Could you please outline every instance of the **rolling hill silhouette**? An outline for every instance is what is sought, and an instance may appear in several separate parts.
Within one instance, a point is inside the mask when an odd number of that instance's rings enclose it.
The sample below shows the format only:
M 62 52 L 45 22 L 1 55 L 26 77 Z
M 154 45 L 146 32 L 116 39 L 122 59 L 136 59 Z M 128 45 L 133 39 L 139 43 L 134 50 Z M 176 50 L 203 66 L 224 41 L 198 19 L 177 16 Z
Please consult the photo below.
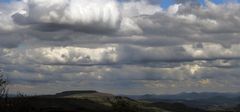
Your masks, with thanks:
M 215 107 L 210 110 L 202 108 L 194 107 L 185 104 L 183 99 L 181 103 L 179 99 L 173 100 L 175 99 L 169 99 L 172 101 L 162 100 L 158 99 L 158 101 L 150 102 L 152 101 L 131 99 L 125 96 L 114 96 L 116 95 L 90 90 L 85 91 L 66 91 L 54 94 L 55 95 L 44 95 L 27 97 L 25 96 L 16 97 L 5 100 L 0 100 L 0 112 L 239 112 L 239 105 L 225 110 L 221 110 L 217 107 Z M 149 95 L 143 98 L 153 98 Z M 216 97 L 216 98 L 220 99 L 220 96 Z M 210 98 L 209 100 L 215 100 Z M 204 103 L 203 101 L 199 103 Z M 183 96 L 186 97 L 186 95 Z

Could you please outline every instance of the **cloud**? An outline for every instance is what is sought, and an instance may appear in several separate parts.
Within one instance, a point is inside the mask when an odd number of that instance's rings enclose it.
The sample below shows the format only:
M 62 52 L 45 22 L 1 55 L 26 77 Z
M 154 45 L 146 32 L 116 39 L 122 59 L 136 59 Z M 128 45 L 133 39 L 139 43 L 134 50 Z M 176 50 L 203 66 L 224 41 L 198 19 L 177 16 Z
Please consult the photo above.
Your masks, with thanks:
M 186 3 L 190 2 L 194 3 L 198 3 L 200 1 L 194 0 L 175 0 L 176 3 Z
M 217 60 L 224 60 L 228 61 L 235 60 L 239 60 L 240 58 L 239 48 L 240 48 L 238 44 L 234 44 L 228 47 L 224 47 L 224 46 L 220 44 L 208 43 L 196 43 L 194 44 L 189 44 L 183 45 L 158 47 L 154 46 L 144 47 L 146 46 L 132 45 L 123 45 L 113 44 L 109 45 L 81 46 L 76 46 L 68 47 L 70 46 L 62 47 L 56 46 L 42 47 L 30 45 L 33 48 L 24 48 L 26 45 L 19 48 L 5 48 L 0 50 L 1 52 L 0 58 L 2 63 L 11 64 L 33 64 L 56 65 L 75 65 L 80 66 L 107 65 L 111 66 L 111 65 L 134 64 L 142 64 L 168 62 L 166 63 L 176 62 L 181 63 L 188 62 L 201 61 L 205 61 L 209 62 Z M 219 65 L 224 64 L 219 62 Z
M 13 25 L 12 21 L 8 21 L 11 19 L 7 17 L 4 15 L 5 14 L 0 13 L 1 17 L 0 22 L 1 22 L 0 26 L 0 30 L 1 32 L 5 32 L 10 31 L 14 29 L 14 23 Z
M 27 5 L 28 11 L 27 9 L 25 14 L 16 13 L 13 17 L 15 21 L 19 24 L 30 24 L 38 29 L 47 31 L 50 30 L 66 29 L 81 30 L 87 32 L 108 32 L 113 30 L 118 29 L 120 22 L 120 16 L 119 7 L 115 0 L 93 0 L 89 1 L 81 0 L 53 0 L 49 2 L 50 1 L 42 0 L 28 0 Z
M 155 4 L 151 4 L 150 2 L 143 0 L 139 0 L 141 1 L 132 1 L 126 2 L 122 4 L 122 13 L 124 17 L 134 17 L 144 15 L 152 15 L 158 12 L 162 12 L 162 8 Z M 143 8 L 144 6 L 144 10 Z
M 237 35 L 239 31 L 237 29 L 239 21 L 237 18 L 239 17 L 238 11 L 239 7 L 239 4 L 230 4 L 232 3 L 221 5 L 217 5 L 211 2 L 207 2 L 206 7 L 202 8 L 203 7 L 194 8 L 190 6 L 186 5 L 176 5 L 170 6 L 167 12 L 163 13 L 159 12 L 152 15 L 140 17 L 136 18 L 137 23 L 142 30 L 144 35 L 155 35 L 162 39 L 167 38 L 168 41 L 170 37 L 172 38 L 176 37 L 183 40 L 187 43 L 192 42 L 208 42 L 219 43 L 228 45 L 234 43 L 239 43 Z M 175 41 L 179 41 L 176 38 Z M 220 13 L 224 13 L 223 15 Z M 235 40 L 234 42 L 231 40 Z
M 36 0 L 28 0 L 26 3 L 27 6 L 21 12 L 15 13 L 12 17 L 15 22 L 20 25 L 30 25 L 30 27 L 41 31 L 53 31 L 65 29 L 90 33 L 111 33 L 115 32 L 118 34 L 138 34 L 142 32 L 141 30 L 135 22 L 134 19 L 135 16 L 145 15 L 149 15 L 153 14 L 162 10 L 161 8 L 156 5 L 150 4 L 146 1 L 139 1 L 135 2 L 131 1 L 121 4 L 114 0 L 106 0 L 102 1 L 98 0 L 87 1 L 71 0 L 51 1 L 50 3 L 43 0 L 40 1 Z
M 42 64 L 67 64 L 65 65 L 69 64 L 84 65 L 99 64 L 114 63 L 116 60 L 116 52 L 114 47 L 98 48 L 93 49 L 89 48 L 69 47 L 48 47 L 46 48 L 37 48 L 22 50 L 16 49 L 12 50 L 10 49 L 3 49 L 2 52 L 2 57 L 6 63 L 17 64 L 35 64 L 33 63 Z
M 81 88 L 90 89 L 97 89 L 101 87 L 102 89 L 110 92 L 117 93 L 122 91 L 130 93 L 145 92 L 161 93 L 161 91 L 172 92 L 189 91 L 207 91 L 211 90 L 220 91 L 234 91 L 239 90 L 238 82 L 240 62 L 239 29 L 240 15 L 239 11 L 240 5 L 231 3 L 217 4 L 207 1 L 204 6 L 194 5 L 192 0 L 179 1 L 167 9 L 162 9 L 159 4 L 153 4 L 160 1 L 138 0 L 128 0 L 119 2 L 114 0 L 92 0 L 88 1 L 82 0 L 26 0 L 24 1 L 16 1 L 9 4 L 0 4 L 0 63 L 3 67 L 12 83 L 11 86 L 16 92 L 18 87 L 25 91 L 32 92 L 40 92 L 36 89 L 52 92 L 63 90 L 67 88 L 72 89 L 77 89 Z M 197 90 L 194 88 L 201 88 Z
M 15 24 L 12 20 L 11 16 L 15 13 L 17 12 L 21 13 L 19 12 L 24 6 L 25 5 L 21 2 L 13 2 L 9 4 L 1 4 L 0 2 L 0 10 L 1 8 L 0 14 L 1 18 L 0 19 L 0 34 L 10 32 L 18 28 L 19 26 Z
M 228 91 L 236 91 L 237 86 L 239 77 L 238 73 L 239 69 L 238 68 L 225 70 L 212 67 L 201 67 L 193 75 L 189 68 L 194 68 L 196 65 L 187 64 L 175 67 L 145 67 L 137 65 L 125 65 L 120 67 L 102 66 L 69 66 L 35 65 L 22 66 L 20 70 L 16 65 L 11 65 L 12 68 L 16 67 L 16 69 L 5 69 L 5 71 L 9 76 L 9 80 L 11 80 L 11 86 L 16 85 L 20 86 L 29 85 L 33 88 L 37 87 L 40 89 L 42 85 L 49 89 L 43 93 L 47 93 L 52 88 L 59 88 L 53 91 L 55 92 L 66 89 L 70 87 L 69 89 L 93 88 L 98 90 L 99 87 L 109 92 L 114 92 L 115 88 L 121 89 L 120 90 L 117 92 L 124 93 L 120 91 L 121 90 L 127 91 L 128 94 L 139 92 L 147 92 L 162 93 L 163 90 L 168 89 L 175 93 L 176 92 L 180 92 L 184 90 L 196 90 L 193 88 L 202 88 L 195 91 L 211 90 L 209 91 L 224 91 L 224 88 L 232 87 L 232 89 L 228 89 Z M 29 90 L 27 91 L 36 92 L 40 92 L 36 89 Z M 7 68 L 11 66 L 4 66 Z M 136 92 L 130 90 L 134 89 Z

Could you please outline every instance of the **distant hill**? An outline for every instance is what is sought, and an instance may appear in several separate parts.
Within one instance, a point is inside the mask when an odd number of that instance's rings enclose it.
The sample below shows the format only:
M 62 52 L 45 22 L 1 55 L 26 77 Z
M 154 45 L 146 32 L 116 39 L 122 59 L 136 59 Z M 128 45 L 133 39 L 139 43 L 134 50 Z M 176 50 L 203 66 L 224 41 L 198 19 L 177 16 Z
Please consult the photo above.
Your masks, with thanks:
M 59 93 L 58 93 L 54 96 L 58 97 L 69 98 L 77 98 L 92 97 L 106 97 L 110 98 L 114 97 L 114 95 L 106 93 L 103 93 L 91 90 L 86 90 L 88 91 L 67 91 Z
M 63 98 L 76 99 L 85 99 L 101 104 L 108 106 L 112 104 L 110 103 L 115 101 L 115 96 L 111 94 L 98 92 L 98 91 L 91 90 L 87 90 L 85 91 L 66 91 L 59 93 L 56 94 L 51 97 L 59 98 Z
M 149 95 L 151 94 L 143 95 L 135 96 L 137 95 L 128 96 L 136 100 L 141 100 L 153 102 L 157 102 L 174 103 L 181 103 L 191 107 L 195 107 L 205 109 L 211 109 L 209 110 L 216 109 L 222 109 L 231 108 L 239 104 L 240 104 L 240 94 L 238 93 L 212 93 L 208 92 L 200 93 L 193 92 L 191 93 L 182 93 L 174 95 Z
M 175 99 L 188 100 L 193 100 L 204 99 L 208 99 L 214 97 L 220 97 L 233 98 L 240 97 L 240 93 L 222 93 L 208 92 L 196 93 L 198 92 L 193 92 L 187 93 L 185 92 L 183 93 L 171 95 L 156 95 L 152 94 L 140 95 L 129 95 L 128 97 L 135 99 L 173 99 L 177 100 Z

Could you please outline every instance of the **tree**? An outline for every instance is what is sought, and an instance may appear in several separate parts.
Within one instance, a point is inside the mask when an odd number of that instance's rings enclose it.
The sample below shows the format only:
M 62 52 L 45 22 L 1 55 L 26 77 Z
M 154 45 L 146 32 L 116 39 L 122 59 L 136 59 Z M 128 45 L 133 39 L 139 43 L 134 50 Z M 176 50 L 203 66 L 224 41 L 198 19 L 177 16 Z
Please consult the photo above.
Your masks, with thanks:
M 7 83 L 6 79 L 4 79 L 3 71 L 4 70 L 0 69 L 0 97 L 4 97 L 7 91 L 6 88 Z

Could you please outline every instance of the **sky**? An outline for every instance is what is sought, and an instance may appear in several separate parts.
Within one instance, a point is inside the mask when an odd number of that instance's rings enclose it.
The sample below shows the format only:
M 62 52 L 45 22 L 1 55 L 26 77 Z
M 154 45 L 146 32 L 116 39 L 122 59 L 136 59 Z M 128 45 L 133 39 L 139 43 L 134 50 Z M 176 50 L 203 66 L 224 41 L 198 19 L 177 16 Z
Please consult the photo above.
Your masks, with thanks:
M 152 0 L 152 1 L 156 1 L 154 2 L 158 1 L 156 2 L 160 4 L 159 5 L 163 8 L 167 8 L 173 4 L 177 3 L 173 0 Z M 211 0 L 213 3 L 220 4 L 224 3 L 228 1 L 231 1 L 240 2 L 240 0 Z M 5 3 L 13 2 L 14 1 L 18 1 L 16 0 L 0 0 L 0 2 Z M 193 0 L 191 1 L 196 1 L 203 5 L 204 5 L 204 0 Z M 188 0 L 175 0 L 178 1 L 190 1 Z M 126 1 L 124 0 L 118 0 L 121 2 L 122 1 Z
M 239 92 L 240 88 L 240 36 L 240 4 L 235 0 L 207 0 L 203 1 L 189 0 L 162 1 L 154 0 L 53 0 L 32 0 L 16 1 L 0 0 L 0 67 L 9 82 L 8 86 L 10 93 L 15 93 L 19 92 L 27 94 L 51 94 L 63 91 L 72 90 L 96 90 L 109 93 L 118 94 L 172 94 L 184 92 Z

